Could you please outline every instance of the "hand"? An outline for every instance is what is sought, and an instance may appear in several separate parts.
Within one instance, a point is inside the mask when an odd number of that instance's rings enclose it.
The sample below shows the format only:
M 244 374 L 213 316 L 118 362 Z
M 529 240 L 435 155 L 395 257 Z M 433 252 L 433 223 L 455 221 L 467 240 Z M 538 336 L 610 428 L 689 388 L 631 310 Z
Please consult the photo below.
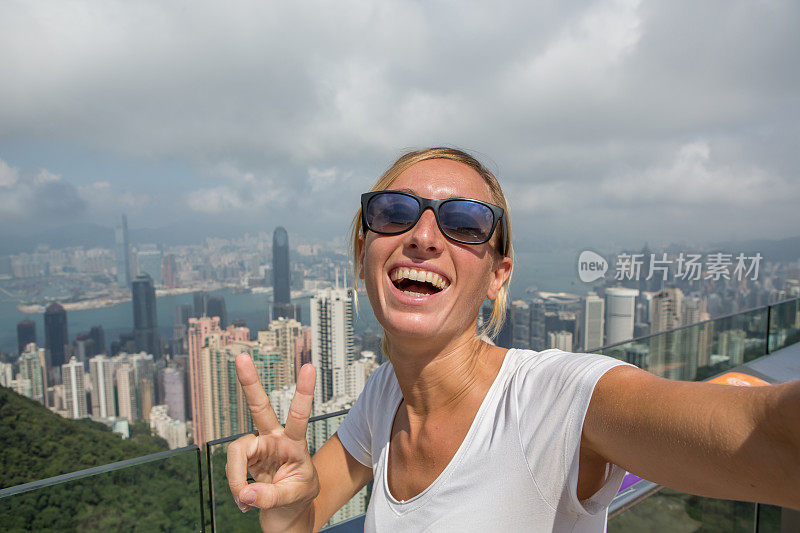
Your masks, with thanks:
M 251 506 L 262 509 L 260 516 L 263 531 L 282 531 L 292 528 L 302 527 L 307 519 L 313 525 L 312 504 L 320 489 L 318 477 L 307 447 L 306 433 L 312 405 L 315 382 L 315 368 L 309 364 L 303 365 L 298 375 L 296 391 L 290 406 L 285 428 L 281 426 L 265 392 L 258 379 L 254 363 L 248 354 L 242 353 L 237 357 L 235 362 L 238 379 L 242 387 L 258 433 L 243 436 L 228 446 L 226 470 L 230 489 L 240 509 L 245 513 Z M 247 484 L 248 470 L 256 482 Z

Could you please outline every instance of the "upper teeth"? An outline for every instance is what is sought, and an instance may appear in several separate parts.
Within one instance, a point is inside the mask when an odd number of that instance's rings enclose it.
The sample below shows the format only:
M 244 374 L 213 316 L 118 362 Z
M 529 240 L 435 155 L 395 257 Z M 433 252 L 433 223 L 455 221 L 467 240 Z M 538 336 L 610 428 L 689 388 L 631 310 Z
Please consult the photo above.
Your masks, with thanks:
M 421 270 L 405 267 L 401 267 L 393 270 L 390 274 L 390 279 L 394 281 L 405 279 L 430 283 L 435 287 L 443 290 L 449 285 L 448 281 L 438 274 L 434 272 L 425 270 Z

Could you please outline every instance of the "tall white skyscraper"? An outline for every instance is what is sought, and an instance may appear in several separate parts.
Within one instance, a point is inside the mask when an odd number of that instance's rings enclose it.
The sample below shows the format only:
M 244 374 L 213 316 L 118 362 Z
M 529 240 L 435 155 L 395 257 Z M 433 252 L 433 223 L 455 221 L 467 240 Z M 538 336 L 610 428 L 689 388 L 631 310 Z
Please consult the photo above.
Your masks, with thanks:
M 93 417 L 98 419 L 116 417 L 116 410 L 114 398 L 114 373 L 115 365 L 113 361 L 105 355 L 101 354 L 89 359 L 89 364 L 92 387 L 92 411 Z
M 345 396 L 347 391 L 346 383 L 347 381 L 346 368 L 354 359 L 353 332 L 353 290 L 349 288 L 328 288 L 320 291 L 311 299 L 312 363 L 317 371 L 317 381 L 314 400 L 315 410 L 318 410 L 323 403 L 337 396 Z
M 583 311 L 581 329 L 583 337 L 583 347 L 584 351 L 589 351 L 603 346 L 603 340 L 605 324 L 605 312 L 604 300 L 595 293 L 591 292 L 585 297 Z
M 605 290 L 606 317 L 606 345 L 614 344 L 633 339 L 635 303 L 635 299 L 639 292 L 637 289 L 633 289 L 621 287 L 613 287 Z
M 86 399 L 84 372 L 84 365 L 73 356 L 68 363 L 61 366 L 62 372 L 62 383 L 64 387 L 64 393 L 65 407 L 69 417 L 76 419 L 87 417 L 88 413 Z

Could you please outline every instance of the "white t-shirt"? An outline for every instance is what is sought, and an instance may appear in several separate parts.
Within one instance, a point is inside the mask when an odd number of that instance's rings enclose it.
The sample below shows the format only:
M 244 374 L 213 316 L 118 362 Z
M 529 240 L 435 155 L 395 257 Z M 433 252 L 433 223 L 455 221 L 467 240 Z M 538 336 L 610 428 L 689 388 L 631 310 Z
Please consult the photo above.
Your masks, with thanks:
M 554 349 L 539 352 L 512 349 L 506 354 L 498 375 L 486 395 L 464 440 L 448 465 L 423 492 L 406 501 L 398 501 L 390 493 L 387 481 L 387 462 L 391 429 L 402 395 L 391 364 L 387 362 L 374 372 L 337 433 L 346 450 L 357 460 L 373 470 L 374 484 L 365 520 L 365 531 L 395 532 L 400 531 L 558 531 L 593 532 L 605 531 L 607 508 L 621 485 L 625 470 L 612 464 L 602 488 L 589 499 L 580 502 L 577 497 L 579 447 L 584 419 L 595 384 L 607 370 L 625 363 L 602 355 L 568 353 Z

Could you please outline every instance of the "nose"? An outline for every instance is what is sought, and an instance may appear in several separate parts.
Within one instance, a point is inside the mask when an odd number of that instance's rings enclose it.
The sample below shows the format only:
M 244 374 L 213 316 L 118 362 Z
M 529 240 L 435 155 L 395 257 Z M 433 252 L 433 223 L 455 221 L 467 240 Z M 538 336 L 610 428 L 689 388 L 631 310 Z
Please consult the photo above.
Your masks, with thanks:
M 444 246 L 444 237 L 441 233 L 438 226 L 432 209 L 428 208 L 422 214 L 414 227 L 408 233 L 406 245 L 409 249 L 424 251 L 428 253 L 437 253 L 441 252 Z

